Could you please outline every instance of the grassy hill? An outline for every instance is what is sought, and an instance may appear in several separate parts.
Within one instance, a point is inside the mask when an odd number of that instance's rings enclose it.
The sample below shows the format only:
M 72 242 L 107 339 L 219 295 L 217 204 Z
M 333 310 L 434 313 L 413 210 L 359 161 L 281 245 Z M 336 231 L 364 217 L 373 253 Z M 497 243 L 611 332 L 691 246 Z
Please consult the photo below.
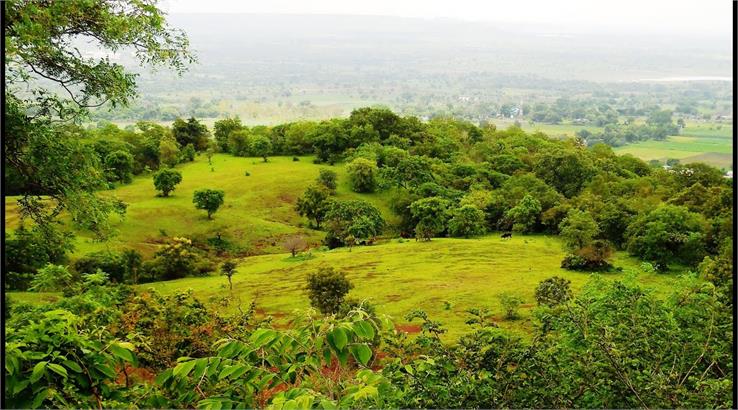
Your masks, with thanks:
M 243 250 L 247 255 L 282 252 L 281 244 L 284 237 L 295 234 L 304 235 L 312 244 L 318 245 L 324 233 L 307 228 L 306 219 L 300 217 L 295 210 L 295 203 L 306 187 L 316 180 L 320 168 L 329 167 L 338 173 L 338 198 L 360 197 L 374 203 L 390 221 L 393 217 L 386 205 L 385 194 L 357 194 L 350 191 L 343 165 L 315 165 L 312 157 L 301 157 L 297 162 L 290 157 L 271 157 L 266 164 L 260 159 L 219 154 L 212 157 L 212 169 L 204 156 L 197 157 L 195 162 L 178 166 L 184 180 L 168 198 L 157 197 L 150 175 L 137 177 L 132 183 L 104 193 L 114 195 L 129 204 L 125 219 L 112 218 L 117 235 L 106 243 L 93 242 L 85 232 L 78 232 L 75 256 L 98 250 L 132 247 L 149 256 L 166 237 L 177 236 L 204 239 L 220 234 Z M 201 187 L 225 190 L 225 203 L 212 219 L 208 220 L 205 212 L 195 208 L 192 202 L 193 192 Z M 6 226 L 10 229 L 16 228 L 20 221 L 17 210 L 16 197 L 6 197 Z

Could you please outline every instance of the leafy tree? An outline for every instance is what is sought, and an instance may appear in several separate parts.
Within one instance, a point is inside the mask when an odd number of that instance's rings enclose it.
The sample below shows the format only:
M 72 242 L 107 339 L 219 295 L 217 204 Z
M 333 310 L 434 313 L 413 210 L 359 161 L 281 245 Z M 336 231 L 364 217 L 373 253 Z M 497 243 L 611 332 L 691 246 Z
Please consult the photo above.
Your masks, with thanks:
M 246 129 L 239 129 L 233 131 L 229 133 L 228 142 L 228 152 L 236 156 L 248 156 L 250 149 L 250 142 L 251 136 L 250 132 Z
M 69 296 L 73 295 L 79 282 L 79 278 L 69 271 L 65 266 L 49 264 L 40 269 L 32 281 L 29 290 L 33 291 L 52 292 L 63 292 L 65 296 Z
M 173 167 L 179 163 L 181 157 L 180 154 L 180 150 L 176 142 L 173 138 L 165 138 L 160 141 L 158 148 L 159 156 L 160 161 L 169 167 Z
M 345 277 L 345 273 L 338 271 L 331 267 L 320 267 L 317 272 L 309 273 L 307 277 L 307 284 L 306 289 L 312 306 L 318 309 L 324 315 L 334 314 L 338 312 L 348 292 L 355 286 Z
M 173 237 L 171 241 L 159 249 L 155 254 L 155 258 L 144 263 L 144 270 L 149 270 L 149 275 L 159 280 L 168 280 L 181 278 L 199 273 L 197 265 L 199 259 L 191 240 L 187 238 L 179 237 Z
M 121 254 L 121 259 L 126 271 L 125 277 L 129 280 L 134 284 L 137 284 L 139 281 L 139 272 L 141 268 L 143 259 L 142 255 L 134 249 L 125 249 Z
M 591 179 L 594 174 L 594 168 L 590 160 L 580 153 L 567 150 L 558 149 L 545 152 L 541 154 L 537 157 L 533 168 L 537 176 L 568 198 L 572 197 L 579 193 L 583 186 Z
M 372 204 L 366 201 L 360 200 L 349 200 L 341 201 L 333 199 L 328 201 L 325 217 L 327 231 L 324 241 L 331 248 L 344 245 L 346 244 L 345 239 L 352 235 L 357 242 L 371 243 L 376 236 L 380 235 L 384 226 L 384 220 L 380 211 Z
M 62 231 L 54 225 L 37 225 L 30 229 L 22 225 L 11 234 L 5 233 L 5 246 L 3 250 L 3 270 L 6 274 L 6 286 L 14 290 L 26 290 L 30 280 L 37 270 L 49 264 L 57 265 L 64 264 L 68 261 L 68 254 L 74 250 L 73 235 L 69 232 Z
M 328 203 L 327 201 L 330 196 L 329 190 L 321 186 L 310 186 L 297 201 L 296 208 L 300 215 L 314 221 L 314 226 L 319 229 L 325 217 L 328 207 Z
M 567 217 L 559 224 L 560 235 L 563 239 L 567 248 L 570 250 L 580 249 L 591 242 L 594 237 L 598 234 L 599 230 L 597 223 L 588 212 L 576 209 L 572 209 L 567 213 Z
M 264 162 L 267 162 L 267 156 L 271 153 L 272 149 L 271 141 L 267 137 L 263 136 L 256 136 L 250 140 L 250 149 L 252 153 L 256 156 L 262 157 Z
M 227 277 L 229 283 L 229 287 L 232 292 L 232 276 L 237 273 L 236 269 L 237 265 L 235 262 L 229 260 L 224 262 L 221 267 L 221 274 Z
M 104 238 L 110 233 L 106 218 L 110 213 L 122 211 L 113 198 L 94 195 L 104 182 L 100 164 L 81 145 L 77 133 L 67 133 L 58 124 L 78 120 L 86 114 L 88 107 L 109 103 L 113 106 L 126 105 L 135 95 L 135 75 L 125 71 L 123 66 L 103 57 L 89 57 L 79 53 L 75 45 L 87 41 L 103 51 L 131 50 L 141 64 L 156 66 L 170 66 L 181 72 L 185 64 L 194 59 L 187 49 L 188 43 L 183 33 L 172 29 L 167 25 L 162 12 L 150 0 L 133 3 L 112 0 L 101 3 L 76 0 L 61 2 L 13 1 L 4 2 L 5 74 L 4 151 L 6 167 L 35 188 L 24 193 L 20 206 L 36 223 L 47 224 L 64 209 L 72 213 L 74 222 Z M 55 209 L 39 206 L 39 194 L 47 195 L 56 201 Z
M 662 204 L 655 209 L 639 216 L 627 227 L 626 234 L 628 251 L 632 254 L 664 266 L 673 260 L 687 264 L 697 264 L 704 256 L 706 222 L 702 216 L 691 212 L 685 207 Z
M 131 182 L 134 164 L 133 163 L 133 156 L 128 152 L 118 150 L 120 151 L 113 151 L 105 157 L 105 166 L 109 176 L 109 180 L 119 182 L 127 183 Z
M 362 158 L 356 158 L 346 166 L 351 186 L 353 191 L 363 193 L 374 192 L 377 187 L 377 168 L 375 162 Z
M 332 192 L 335 192 L 337 187 L 337 175 L 335 171 L 324 168 L 320 168 L 319 175 L 317 179 L 317 183 L 325 187 Z
M 190 117 L 187 121 L 177 118 L 172 125 L 172 135 L 180 146 L 185 147 L 190 144 L 199 151 L 204 151 L 207 147 L 209 136 L 209 132 L 206 126 L 198 121 L 193 117 Z
M 465 205 L 451 212 L 452 216 L 448 223 L 449 233 L 451 236 L 467 238 L 471 236 L 483 235 L 485 231 L 484 225 L 485 221 L 485 213 L 473 205 Z
M 231 152 L 229 146 L 230 134 L 235 131 L 242 129 L 243 125 L 238 117 L 228 118 L 219 120 L 214 123 L 214 136 L 220 150 L 224 152 Z
M 196 153 L 194 146 L 190 143 L 188 143 L 180 153 L 181 157 L 181 162 L 190 162 L 194 161 Z
M 176 170 L 172 169 L 163 169 L 156 172 L 153 177 L 153 182 L 156 190 L 161 192 L 161 196 L 168 197 L 169 195 L 182 180 L 182 176 L 180 172 Z
M 193 195 L 193 202 L 198 210 L 199 209 L 206 210 L 208 219 L 212 219 L 212 214 L 216 212 L 224 202 L 224 191 L 211 189 L 203 189 L 199 190 L 196 190 Z
M 513 222 L 513 229 L 522 232 L 531 232 L 534 228 L 542 209 L 539 201 L 531 196 L 526 194 L 516 206 L 507 211 L 505 215 L 507 218 Z
M 448 200 L 438 197 L 431 197 L 417 200 L 410 205 L 410 210 L 413 216 L 418 222 L 415 229 L 416 237 L 420 239 L 430 240 L 433 237 L 443 232 L 446 228 L 449 217 L 448 209 L 450 204 Z
M 539 306 L 543 305 L 553 307 L 564 303 L 572 298 L 572 294 L 570 286 L 571 281 L 555 276 L 540 282 L 535 291 L 535 298 Z

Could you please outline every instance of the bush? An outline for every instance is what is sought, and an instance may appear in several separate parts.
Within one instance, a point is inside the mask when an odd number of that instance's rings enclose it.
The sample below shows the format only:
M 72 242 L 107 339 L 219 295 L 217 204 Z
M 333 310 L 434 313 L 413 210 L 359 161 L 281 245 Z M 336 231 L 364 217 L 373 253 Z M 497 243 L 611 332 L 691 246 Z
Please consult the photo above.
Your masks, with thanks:
M 505 292 L 498 296 L 502 305 L 503 309 L 505 313 L 505 318 L 512 320 L 519 318 L 518 310 L 523 301 L 521 298 L 515 295 Z
M 12 235 L 5 233 L 5 245 L 3 257 L 3 272 L 12 272 L 16 274 L 6 276 L 6 288 L 13 290 L 26 290 L 30 283 L 30 280 L 37 270 L 49 264 L 65 264 L 67 260 L 67 253 L 72 251 L 74 247 L 72 240 L 73 236 L 71 233 L 58 230 L 52 225 L 36 226 L 29 230 L 22 226 L 17 229 Z
M 553 307 L 566 302 L 572 297 L 572 294 L 570 286 L 570 281 L 566 279 L 555 276 L 542 281 L 541 281 L 535 291 L 535 298 L 539 306 L 542 305 Z
M 317 179 L 317 183 L 323 186 L 334 194 L 337 187 L 337 176 L 336 172 L 325 168 L 320 168 L 319 175 Z
M 188 143 L 182 150 L 180 154 L 181 156 L 181 162 L 190 162 L 194 161 L 196 153 L 196 151 L 194 147 L 191 143 Z
M 331 267 L 322 267 L 315 273 L 310 273 L 307 278 L 307 284 L 306 288 L 312 306 L 324 314 L 333 314 L 338 312 L 344 301 L 345 296 L 353 288 L 353 284 L 346 278 L 344 273 L 337 271 Z
M 100 270 L 108 274 L 109 278 L 116 282 L 121 282 L 127 277 L 127 267 L 123 259 L 121 254 L 108 251 L 102 251 L 88 254 L 78 259 L 73 263 L 73 267 L 76 272 L 82 274 L 92 274 Z
M 190 239 L 181 237 L 174 237 L 171 241 L 156 252 L 154 259 L 144 262 L 143 269 L 147 274 L 148 278 L 152 280 L 166 280 L 182 278 L 188 276 L 192 276 L 201 273 L 200 258 Z
M 613 267 L 608 261 L 613 252 L 611 245 L 607 241 L 597 240 L 578 250 L 573 254 L 569 254 L 562 260 L 561 267 L 568 270 L 587 271 L 608 271 Z
M 375 192 L 377 185 L 377 168 L 375 162 L 362 158 L 356 158 L 347 165 L 346 169 L 348 173 L 351 187 L 354 192 L 365 193 Z

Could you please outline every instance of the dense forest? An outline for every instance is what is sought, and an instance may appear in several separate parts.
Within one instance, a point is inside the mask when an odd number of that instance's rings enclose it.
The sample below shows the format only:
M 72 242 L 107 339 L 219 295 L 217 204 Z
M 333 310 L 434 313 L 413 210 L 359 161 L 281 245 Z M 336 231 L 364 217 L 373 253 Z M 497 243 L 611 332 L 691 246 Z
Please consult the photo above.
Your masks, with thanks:
M 185 34 L 168 26 L 155 1 L 43 2 L 13 0 L 5 2 L 6 82 L 4 122 L 5 196 L 16 196 L 21 226 L 4 234 L 3 267 L 4 291 L 55 292 L 63 297 L 48 303 L 28 303 L 4 295 L 4 408 L 534 408 L 733 407 L 733 337 L 734 183 L 717 168 L 701 163 L 662 165 L 615 153 L 610 145 L 675 135 L 680 127 L 669 110 L 655 109 L 632 114 L 647 117 L 644 123 L 605 127 L 603 132 L 561 141 L 542 133 L 441 115 L 426 119 L 377 107 L 357 108 L 346 118 L 247 126 L 237 117 L 218 118 L 211 129 L 196 118 L 174 118 L 170 126 L 142 120 L 125 129 L 107 122 L 88 128 L 89 109 L 99 105 L 126 106 L 135 95 L 136 76 L 106 59 L 88 60 L 75 53 L 74 36 L 90 38 L 105 49 L 131 48 L 141 63 L 184 69 L 193 58 Z M 251 158 L 267 164 L 276 156 L 321 164 L 319 177 L 295 196 L 294 209 L 328 249 L 370 247 L 387 241 L 414 240 L 424 245 L 445 237 L 473 239 L 488 235 L 507 237 L 546 234 L 560 239 L 567 250 L 560 267 L 568 271 L 592 274 L 585 287 L 575 292 L 566 278 L 552 276 L 536 286 L 532 333 L 524 337 L 500 327 L 496 316 L 514 319 L 522 302 L 513 295 L 502 295 L 503 312 L 493 314 L 482 307 L 466 310 L 468 329 L 453 341 L 442 340 L 446 327 L 422 310 L 407 311 L 406 320 L 419 324 L 415 336 L 398 330 L 393 320 L 370 301 L 347 296 L 355 284 L 338 268 L 326 265 L 308 273 L 303 287 L 312 309 L 295 313 L 288 327 L 258 314 L 259 305 L 234 297 L 232 280 L 244 255 L 220 234 L 204 241 L 168 236 L 151 255 L 129 248 L 79 254 L 76 235 L 83 231 L 103 243 L 117 234 L 111 218 L 125 218 L 128 205 L 114 191 L 138 179 L 148 179 L 159 194 L 152 201 L 166 201 L 183 181 L 182 167 L 196 161 L 212 163 L 214 155 Z M 186 290 L 164 295 L 139 284 L 221 274 L 230 286 L 217 300 L 202 300 Z M 623 114 L 563 101 L 531 108 L 533 115 L 587 117 L 606 125 Z M 229 192 L 212 184 L 194 191 L 191 204 L 210 222 L 229 201 Z M 340 167 L 353 193 L 382 195 L 392 218 L 372 201 L 336 196 Z M 641 271 L 656 272 L 673 280 L 667 294 L 658 294 L 637 279 Z M 625 271 L 613 261 L 614 252 L 624 252 L 641 262 L 639 271 Z M 282 244 L 293 259 L 301 257 L 309 244 L 294 236 Z

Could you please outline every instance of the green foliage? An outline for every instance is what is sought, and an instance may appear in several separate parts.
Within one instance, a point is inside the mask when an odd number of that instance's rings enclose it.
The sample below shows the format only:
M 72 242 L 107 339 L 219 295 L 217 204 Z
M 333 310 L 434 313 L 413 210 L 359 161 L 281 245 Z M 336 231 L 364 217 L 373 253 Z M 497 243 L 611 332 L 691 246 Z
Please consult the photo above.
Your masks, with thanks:
M 49 3 L 10 1 L 3 3 L 5 12 L 6 106 L 3 121 L 7 134 L 3 140 L 6 163 L 17 176 L 35 189 L 23 192 L 26 196 L 20 204 L 36 223 L 47 224 L 63 209 L 69 211 L 80 227 L 92 230 L 102 237 L 109 236 L 108 214 L 119 211 L 112 199 L 96 195 L 95 191 L 104 186 L 102 167 L 80 142 L 77 133 L 62 125 L 54 125 L 78 120 L 85 115 L 87 107 L 108 102 L 113 106 L 126 105 L 135 95 L 135 74 L 126 72 L 122 65 L 114 63 L 106 57 L 88 57 L 79 53 L 75 45 L 79 42 L 89 42 L 105 53 L 129 48 L 141 65 L 170 66 L 181 72 L 185 63 L 192 61 L 186 37 L 166 24 L 162 13 L 153 2 L 144 1 L 131 4 L 114 1 L 99 4 L 83 0 Z M 50 211 L 38 205 L 38 194 L 48 195 L 57 201 L 56 209 Z M 56 89 L 63 89 L 68 99 L 61 98 Z
M 551 307 L 554 307 L 567 302 L 568 300 L 572 298 L 572 293 L 570 285 L 572 281 L 559 277 L 555 276 L 540 282 L 535 291 L 535 298 L 539 306 L 543 305 Z
M 558 191 L 568 198 L 575 196 L 590 179 L 594 173 L 594 169 L 592 163 L 585 156 L 578 152 L 559 150 L 544 152 L 537 157 L 533 169 L 537 176 L 553 187 Z
M 155 258 L 147 261 L 143 264 L 142 269 L 147 272 L 148 278 L 163 280 L 175 279 L 202 273 L 200 270 L 199 262 L 200 258 L 190 239 L 179 237 L 174 237 L 170 242 L 159 249 L 155 254 Z
M 364 243 L 369 244 L 373 242 L 376 236 L 380 235 L 385 225 L 381 212 L 371 203 L 361 200 L 350 200 L 342 201 L 331 199 L 327 202 L 327 209 L 325 214 L 326 236 L 324 240 L 327 245 L 332 248 L 348 244 L 346 240 L 350 236 L 358 243 Z
M 176 141 L 171 138 L 164 138 L 159 142 L 158 150 L 160 162 L 166 165 L 171 168 L 180 162 L 181 155 L 179 147 Z
M 34 291 L 57 292 L 62 292 L 66 295 L 73 295 L 77 290 L 80 280 L 80 278 L 68 270 L 65 266 L 49 264 L 44 267 L 39 269 L 32 281 L 29 290 Z
M 363 193 L 374 192 L 377 187 L 377 174 L 378 172 L 376 164 L 372 161 L 362 158 L 356 158 L 347 165 L 346 169 L 348 173 L 351 186 L 353 191 Z
M 338 271 L 331 267 L 321 267 L 317 272 L 311 273 L 307 276 L 307 283 L 306 287 L 311 305 L 316 308 L 324 315 L 334 314 L 338 312 L 347 294 L 354 286 L 345 276 L 343 272 Z M 345 345 L 345 341 L 334 340 L 335 345 L 340 349 Z M 345 338 L 344 334 L 341 339 Z
M 105 157 L 104 163 L 108 177 L 108 181 L 128 183 L 132 181 L 132 175 L 134 164 L 134 160 L 132 155 L 125 151 L 113 151 Z
M 49 264 L 61 264 L 66 263 L 68 253 L 74 250 L 73 237 L 71 233 L 59 230 L 53 225 L 41 225 L 28 229 L 22 226 L 15 230 L 12 236 L 5 232 L 5 246 L 3 250 L 3 270 L 6 274 L 6 288 L 17 290 L 25 290 L 29 285 L 29 280 L 37 270 Z
M 627 247 L 629 252 L 642 258 L 665 266 L 670 262 L 676 261 L 687 264 L 697 264 L 704 256 L 705 219 L 700 215 L 689 211 L 684 207 L 662 204 L 652 211 L 642 214 L 631 223 L 626 231 Z
M 296 203 L 296 211 L 302 216 L 304 216 L 313 221 L 316 228 L 320 228 L 321 224 L 324 220 L 329 207 L 328 199 L 331 193 L 325 188 L 319 185 L 316 186 L 309 186 L 300 198 L 299 197 Z
M 321 185 L 328 189 L 330 192 L 335 193 L 337 186 L 337 175 L 335 171 L 324 168 L 320 168 L 319 175 L 316 181 L 318 185 Z
M 414 218 L 418 221 L 415 228 L 416 238 L 421 239 L 429 240 L 433 237 L 442 233 L 446 228 L 449 217 L 449 213 L 448 209 L 450 204 L 447 200 L 439 197 L 431 197 L 417 200 L 410 205 L 410 210 Z
M 181 172 L 173 169 L 163 169 L 158 171 L 154 174 L 153 179 L 154 186 L 157 191 L 161 192 L 161 196 L 168 197 L 169 195 L 182 180 Z
M 187 121 L 177 118 L 172 125 L 172 135 L 180 147 L 186 147 L 190 144 L 199 151 L 204 151 L 207 147 L 209 136 L 209 132 L 206 126 L 193 117 L 190 117 Z
M 513 230 L 521 232 L 532 232 L 536 224 L 542 209 L 541 204 L 539 201 L 530 195 L 526 194 L 517 204 L 516 206 L 510 209 L 505 213 L 505 217 L 513 223 Z
M 221 152 L 231 152 L 229 144 L 231 132 L 232 133 L 243 128 L 239 117 L 233 118 L 226 118 L 219 120 L 214 123 L 214 137 Z
M 180 162 L 193 162 L 195 158 L 196 152 L 194 147 L 192 143 L 188 143 L 181 151 L 180 153 L 181 157 Z
M 227 277 L 229 284 L 230 289 L 232 290 L 232 277 L 236 272 L 237 274 L 236 268 L 237 266 L 235 262 L 231 261 L 225 261 L 221 266 L 221 274 Z
M 465 205 L 451 212 L 452 216 L 448 223 L 449 235 L 456 237 L 469 237 L 485 234 L 485 213 L 473 205 Z
M 199 190 L 196 190 L 193 195 L 193 203 L 197 209 L 201 209 L 206 210 L 208 219 L 212 219 L 212 214 L 216 212 L 224 202 L 224 191 L 211 189 L 203 189 Z
M 569 250 L 576 250 L 584 247 L 591 242 L 598 233 L 599 229 L 597 224 L 588 212 L 575 209 L 570 209 L 566 217 L 559 225 L 560 236 L 564 239 L 565 244 Z
M 262 157 L 264 162 L 267 162 L 267 157 L 272 151 L 272 146 L 271 142 L 267 137 L 263 136 L 255 136 L 250 140 L 249 145 L 250 150 L 253 155 L 257 156 Z
M 503 308 L 504 312 L 504 317 L 510 320 L 514 320 L 519 318 L 518 310 L 523 301 L 519 296 L 512 294 L 508 292 L 504 292 L 500 294 L 499 293 L 498 297 Z

